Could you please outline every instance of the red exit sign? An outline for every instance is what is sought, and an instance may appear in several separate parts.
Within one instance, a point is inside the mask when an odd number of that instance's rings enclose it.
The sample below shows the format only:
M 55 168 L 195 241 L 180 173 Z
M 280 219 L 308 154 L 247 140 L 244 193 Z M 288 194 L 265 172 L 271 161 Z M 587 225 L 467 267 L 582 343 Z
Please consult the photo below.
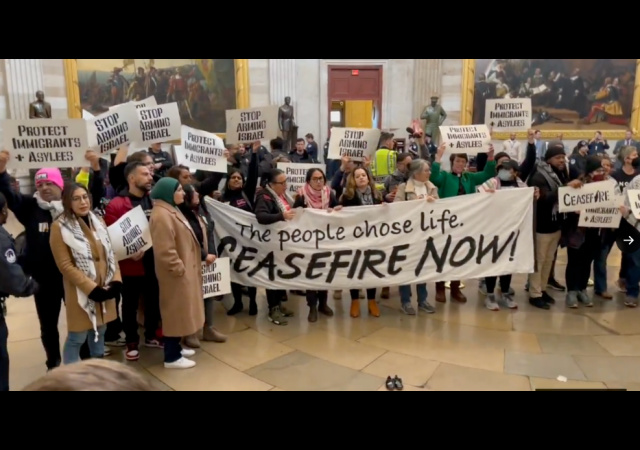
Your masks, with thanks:
M 353 77 L 354 76 L 358 76 L 359 74 L 359 70 L 355 69 L 357 70 L 352 70 L 351 72 Z

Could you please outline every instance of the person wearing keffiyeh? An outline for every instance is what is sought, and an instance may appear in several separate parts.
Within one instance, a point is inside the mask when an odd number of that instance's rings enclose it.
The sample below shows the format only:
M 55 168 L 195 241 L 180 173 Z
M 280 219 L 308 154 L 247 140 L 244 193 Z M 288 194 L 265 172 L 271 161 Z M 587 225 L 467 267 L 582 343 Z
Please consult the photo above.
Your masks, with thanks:
M 308 170 L 306 177 L 306 184 L 298 190 L 296 199 L 293 206 L 295 208 L 299 207 L 331 211 L 341 209 L 334 194 L 326 184 L 326 176 L 321 169 L 313 168 Z M 327 305 L 328 295 L 328 291 L 321 291 L 307 290 L 306 295 L 307 303 L 310 308 L 308 318 L 309 323 L 318 321 L 318 312 L 319 312 L 331 318 L 334 314 L 333 310 Z

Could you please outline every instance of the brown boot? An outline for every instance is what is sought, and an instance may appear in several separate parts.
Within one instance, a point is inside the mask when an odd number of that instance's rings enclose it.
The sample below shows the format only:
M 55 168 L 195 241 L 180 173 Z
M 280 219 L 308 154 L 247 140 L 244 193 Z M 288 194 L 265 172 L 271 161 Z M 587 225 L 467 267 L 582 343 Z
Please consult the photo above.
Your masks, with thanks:
M 309 307 L 308 322 L 313 323 L 317 322 L 318 318 L 318 307 L 315 305 Z
M 359 299 L 357 299 L 351 301 L 350 314 L 352 318 L 356 318 L 360 316 L 360 303 Z
M 451 284 L 450 292 L 451 300 L 454 301 L 461 303 L 465 303 L 467 302 L 467 298 L 466 297 L 462 292 L 460 288 L 460 281 L 452 281 Z
M 380 317 L 380 311 L 377 303 L 375 299 L 373 300 L 368 300 L 368 307 L 369 315 L 373 316 L 374 317 Z
M 389 299 L 390 297 L 390 291 L 389 287 L 383 287 L 381 291 L 381 299 Z
M 190 348 L 196 349 L 200 348 L 200 344 L 197 333 L 186 337 L 184 337 L 183 341 L 186 346 Z
M 441 303 L 446 303 L 446 294 L 445 283 L 443 282 L 437 282 L 436 285 L 436 292 L 435 301 Z
M 219 343 L 223 343 L 227 341 L 227 336 L 221 333 L 213 327 L 207 326 L 203 330 L 203 340 L 205 341 Z
M 333 310 L 329 307 L 326 300 L 324 301 L 320 301 L 319 304 L 318 311 L 322 314 L 331 318 L 334 314 Z

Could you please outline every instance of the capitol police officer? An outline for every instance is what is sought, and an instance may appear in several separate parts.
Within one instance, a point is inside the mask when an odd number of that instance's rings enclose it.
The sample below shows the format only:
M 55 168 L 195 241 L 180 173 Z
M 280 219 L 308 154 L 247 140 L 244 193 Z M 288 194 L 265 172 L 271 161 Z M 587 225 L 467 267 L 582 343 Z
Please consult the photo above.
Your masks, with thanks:
M 8 214 L 8 210 L 6 198 L 0 193 L 0 303 L 4 303 L 9 295 L 20 297 L 28 297 L 32 295 L 37 291 L 38 287 L 37 283 L 30 277 L 26 276 L 21 267 L 17 262 L 17 257 L 12 236 L 4 229 L 3 225 L 7 222 Z M 4 307 L 0 311 L 0 391 L 9 391 L 9 366 L 8 343 L 8 330 L 4 315 Z

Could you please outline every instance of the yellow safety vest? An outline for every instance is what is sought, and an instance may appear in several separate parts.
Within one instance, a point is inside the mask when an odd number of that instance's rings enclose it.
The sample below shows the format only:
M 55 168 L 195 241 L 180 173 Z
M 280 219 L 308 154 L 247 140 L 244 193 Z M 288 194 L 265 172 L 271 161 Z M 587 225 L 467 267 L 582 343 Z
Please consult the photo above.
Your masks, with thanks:
M 376 151 L 375 156 L 372 162 L 371 169 L 377 189 L 381 191 L 384 190 L 384 181 L 386 177 L 393 174 L 396 170 L 397 156 L 397 151 L 391 150 L 384 148 L 382 148 Z

